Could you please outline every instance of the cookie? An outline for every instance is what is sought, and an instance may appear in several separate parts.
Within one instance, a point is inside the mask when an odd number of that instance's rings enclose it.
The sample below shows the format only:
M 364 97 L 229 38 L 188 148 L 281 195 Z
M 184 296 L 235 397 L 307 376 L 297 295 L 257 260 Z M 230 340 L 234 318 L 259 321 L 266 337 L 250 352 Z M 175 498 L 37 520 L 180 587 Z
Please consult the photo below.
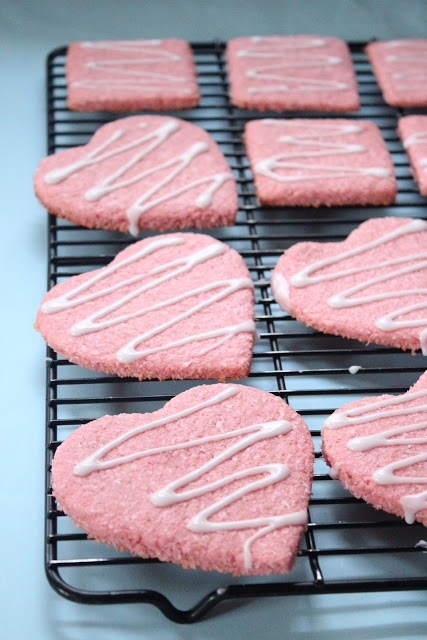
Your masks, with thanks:
M 189 44 L 183 40 L 171 38 L 167 39 L 82 41 L 73 43 L 68 47 L 66 63 L 67 105 L 71 110 L 96 111 L 101 110 L 116 111 L 146 109 L 154 110 L 187 108 L 196 105 L 200 98 L 193 55 Z
M 427 355 L 426 281 L 427 277 L 427 222 L 419 219 L 410 219 L 386 217 L 365 221 L 342 242 L 330 243 L 301 242 L 294 245 L 282 255 L 272 274 L 271 285 L 274 297 L 280 306 L 301 321 L 323 332 L 360 340 L 364 342 L 391 346 L 414 351 L 420 348 Z
M 398 124 L 398 130 L 401 141 L 407 152 L 409 157 L 414 177 L 418 185 L 421 194 L 427 197 L 427 116 L 419 115 L 413 115 L 400 118 Z
M 390 105 L 400 107 L 427 106 L 427 38 L 407 38 L 369 43 L 365 49 L 382 92 L 384 100 Z
M 42 203 L 51 212 L 82 226 L 128 231 L 135 236 L 141 228 L 159 230 L 189 227 L 206 227 L 233 224 L 238 207 L 236 185 L 231 171 L 220 149 L 208 133 L 196 125 L 168 116 L 132 116 L 108 123 L 98 130 L 87 145 L 60 151 L 42 160 L 35 174 L 34 185 L 36 194 Z
M 262 204 L 275 206 L 280 205 L 296 206 L 385 205 L 394 202 L 397 190 L 392 160 L 378 126 L 372 122 L 343 119 L 266 119 L 247 122 L 245 129 L 245 143 L 254 178 L 256 193 Z
M 89 536 L 138 555 L 178 563 L 188 568 L 199 568 L 237 574 L 265 574 L 285 572 L 291 569 L 305 523 L 313 469 L 313 445 L 307 426 L 298 414 L 281 399 L 266 392 L 246 386 L 216 384 L 195 387 L 180 394 L 154 413 L 105 416 L 78 428 L 57 448 L 52 467 L 52 481 L 54 493 L 61 507 Z
M 289 110 L 354 111 L 358 109 L 360 104 L 357 85 L 349 50 L 345 42 L 338 38 L 309 35 L 295 35 L 291 36 L 258 36 L 237 38 L 229 41 L 226 50 L 229 75 L 231 100 L 236 106 L 261 110 L 269 109 L 278 111 Z
M 375 398 L 369 397 L 346 404 L 327 419 L 322 432 L 323 451 L 326 461 L 331 467 L 333 477 L 338 478 L 343 485 L 357 497 L 367 501 L 375 507 L 400 516 L 410 524 L 417 520 L 427 525 L 427 383 L 427 373 L 424 373 L 413 387 L 403 395 L 395 396 L 385 395 Z
M 109 266 L 72 277 L 59 283 L 46 294 L 37 315 L 36 326 L 50 347 L 70 361 L 88 368 L 119 375 L 141 378 L 212 378 L 223 380 L 245 377 L 249 371 L 255 332 L 252 282 L 243 260 L 237 252 L 218 240 L 201 234 L 179 233 L 153 237 L 136 242 L 119 253 Z

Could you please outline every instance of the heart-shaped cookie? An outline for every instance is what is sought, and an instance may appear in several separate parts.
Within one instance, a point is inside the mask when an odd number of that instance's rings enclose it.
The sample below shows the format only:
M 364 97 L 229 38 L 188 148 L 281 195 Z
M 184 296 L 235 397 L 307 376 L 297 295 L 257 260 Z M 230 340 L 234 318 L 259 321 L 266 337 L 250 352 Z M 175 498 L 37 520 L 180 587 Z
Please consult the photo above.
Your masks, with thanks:
M 380 344 L 414 350 L 421 348 L 427 355 L 427 320 L 426 316 L 427 298 L 427 223 L 421 219 L 387 218 L 371 219 L 363 223 L 341 243 L 323 243 L 305 242 L 296 244 L 284 253 L 274 270 L 271 281 L 273 295 L 281 307 L 299 320 L 323 332 Z
M 363 499 L 376 507 L 405 518 L 409 524 L 417 520 L 427 525 L 427 371 L 408 392 L 399 396 L 386 395 L 374 398 L 369 397 L 346 404 L 328 418 L 325 422 L 322 435 L 324 457 L 332 470 L 331 474 L 357 497 Z
M 35 174 L 34 183 L 36 195 L 49 212 L 83 226 L 128 231 L 135 236 L 141 228 L 159 230 L 189 227 L 207 227 L 232 224 L 238 207 L 236 185 L 230 168 L 217 144 L 208 133 L 196 125 L 168 116 L 133 116 L 108 123 L 98 130 L 87 145 L 60 151 L 42 160 Z
M 253 285 L 242 257 L 227 245 L 206 235 L 189 233 L 177 233 L 149 238 L 135 243 L 119 253 L 108 267 L 72 277 L 58 284 L 45 295 L 37 316 L 36 326 L 51 347 L 70 361 L 88 368 L 137 378 L 213 378 L 224 380 L 245 377 L 249 371 L 255 332 L 253 300 Z
M 52 467 L 53 490 L 60 506 L 89 536 L 144 557 L 154 557 L 189 567 L 241 574 L 262 574 L 285 572 L 291 569 L 306 520 L 313 466 L 313 445 L 307 426 L 298 414 L 281 399 L 266 392 L 246 386 L 216 384 L 195 387 L 175 397 L 161 409 L 151 414 L 125 414 L 103 417 L 78 428 L 57 448 Z

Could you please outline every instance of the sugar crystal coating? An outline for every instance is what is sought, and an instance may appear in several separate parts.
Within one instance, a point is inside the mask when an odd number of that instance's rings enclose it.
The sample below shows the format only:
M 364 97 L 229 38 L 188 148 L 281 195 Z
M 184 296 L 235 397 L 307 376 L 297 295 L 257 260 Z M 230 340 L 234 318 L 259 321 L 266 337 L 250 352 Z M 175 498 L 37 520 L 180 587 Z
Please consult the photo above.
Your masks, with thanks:
M 245 128 L 245 143 L 255 183 L 257 196 L 262 204 L 274 206 L 308 206 L 387 205 L 394 201 L 397 191 L 392 160 L 377 124 L 371 122 L 345 119 L 263 119 L 248 122 Z
M 222 380 L 244 377 L 249 371 L 255 332 L 253 298 L 253 284 L 244 261 L 236 251 L 220 241 L 202 234 L 180 233 L 152 237 L 132 244 L 117 255 L 107 267 L 77 275 L 59 283 L 45 295 L 37 316 L 37 327 L 49 345 L 72 362 L 91 369 L 140 378 L 214 378 Z
M 424 373 L 409 391 L 399 396 L 384 395 L 379 397 L 368 397 L 343 405 L 326 420 L 322 433 L 322 447 L 325 458 L 332 470 L 332 475 L 356 496 L 370 503 L 375 507 L 396 514 L 411 523 L 417 520 L 427 525 L 427 413 L 426 409 L 427 387 L 427 373 Z
M 278 36 L 265 36 L 241 37 L 230 40 L 227 45 L 227 60 L 231 86 L 230 95 L 232 102 L 240 107 L 262 110 L 270 109 L 278 111 L 307 109 L 325 111 L 356 111 L 359 107 L 359 98 L 356 80 L 347 44 L 339 38 L 310 35 Z
M 195 226 L 204 227 L 232 224 L 238 208 L 236 184 L 230 168 L 217 144 L 208 133 L 196 125 L 168 116 L 132 116 L 111 122 L 101 127 L 86 145 L 60 151 L 42 160 L 35 174 L 34 185 L 36 194 L 42 203 L 51 212 L 82 226 L 125 231 L 137 235 L 140 229 L 164 230 Z
M 403 145 L 409 157 L 414 177 L 418 185 L 421 194 L 427 197 L 427 116 L 419 115 L 412 115 L 400 118 L 398 122 L 398 132 Z
M 191 49 L 187 42 L 175 38 L 161 39 L 79 41 L 68 46 L 66 63 L 67 103 L 70 109 L 84 111 L 134 111 L 140 109 L 176 109 L 192 107 L 199 102 L 199 94 L 195 66 Z
M 427 38 L 407 38 L 401 39 L 372 42 L 367 45 L 366 51 L 383 94 L 384 100 L 390 105 L 400 107 L 414 107 L 427 105 Z
M 365 221 L 342 242 L 330 243 L 301 242 L 294 245 L 283 254 L 274 270 L 271 282 L 273 294 L 278 303 L 292 315 L 306 324 L 324 332 L 358 340 L 413 350 L 421 349 L 427 355 L 426 281 L 427 265 L 425 249 L 427 238 L 427 222 L 420 219 L 411 219 L 386 217 Z
M 181 564 L 185 567 L 243 574 L 264 574 L 285 572 L 291 570 L 305 523 L 313 469 L 313 445 L 307 426 L 298 414 L 281 399 L 263 391 L 246 386 L 221 384 L 195 387 L 176 396 L 161 409 L 152 413 L 106 416 L 84 425 L 71 434 L 58 449 L 53 460 L 52 473 L 54 493 L 62 509 L 92 537 L 144 557 L 153 557 Z

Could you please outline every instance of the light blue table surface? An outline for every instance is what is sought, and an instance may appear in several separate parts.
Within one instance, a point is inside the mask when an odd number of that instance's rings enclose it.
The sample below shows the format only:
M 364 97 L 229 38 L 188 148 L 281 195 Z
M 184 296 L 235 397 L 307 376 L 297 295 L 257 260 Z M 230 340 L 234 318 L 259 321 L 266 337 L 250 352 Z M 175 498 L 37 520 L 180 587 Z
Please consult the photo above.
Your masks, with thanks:
M 260 599 L 234 607 L 195 625 L 183 627 L 169 621 L 156 609 L 148 605 L 83 606 L 63 599 L 48 586 L 43 570 L 44 372 L 45 345 L 33 328 L 35 313 L 46 287 L 46 215 L 32 193 L 32 176 L 40 158 L 45 154 L 45 55 L 52 49 L 77 39 L 178 36 L 192 40 L 225 39 L 239 35 L 306 32 L 335 35 L 354 40 L 409 36 L 426 36 L 427 0 L 373 0 L 269 2 L 197 0 L 139 2 L 123 1 L 23 1 L 3 0 L 0 9 L 1 70 L 2 74 L 1 137 L 2 268 L 1 273 L 2 298 L 1 335 L 3 418 L 1 432 L 2 477 L 1 488 L 3 520 L 0 533 L 2 555 L 0 569 L 0 639 L 64 640 L 96 638 L 126 640 L 136 638 L 167 640 L 178 638 L 290 638 L 300 640 L 335 640 L 426 639 L 427 633 L 426 593 L 416 592 L 336 595 Z

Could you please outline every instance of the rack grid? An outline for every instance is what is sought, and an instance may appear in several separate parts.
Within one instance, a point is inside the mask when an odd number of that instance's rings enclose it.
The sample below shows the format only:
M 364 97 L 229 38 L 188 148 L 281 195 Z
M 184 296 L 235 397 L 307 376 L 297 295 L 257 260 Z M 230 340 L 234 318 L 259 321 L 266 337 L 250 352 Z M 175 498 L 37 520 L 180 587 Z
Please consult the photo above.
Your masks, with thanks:
M 363 43 L 349 43 L 363 105 L 358 112 L 344 117 L 372 120 L 379 125 L 394 161 L 399 190 L 396 202 L 389 207 L 340 207 L 329 209 L 262 207 L 257 201 L 242 138 L 243 127 L 248 120 L 261 117 L 295 117 L 295 113 L 262 113 L 236 108 L 229 102 L 225 50 L 223 42 L 192 43 L 202 97 L 197 108 L 166 112 L 202 126 L 212 135 L 223 151 L 237 179 L 240 209 L 234 226 L 203 230 L 238 250 L 246 262 L 256 287 L 256 317 L 259 339 L 254 349 L 252 368 L 247 383 L 280 396 L 305 418 L 315 443 L 315 469 L 308 524 L 294 570 L 288 575 L 237 578 L 222 574 L 191 570 L 155 560 L 138 558 L 87 539 L 58 508 L 51 490 L 50 466 L 56 447 L 75 427 L 106 413 L 152 411 L 199 381 L 137 381 L 85 370 L 62 359 L 50 347 L 47 351 L 46 511 L 45 562 L 48 581 L 63 596 L 81 603 L 106 604 L 132 602 L 149 603 L 159 608 L 167 618 L 184 624 L 202 619 L 213 608 L 227 601 L 298 594 L 339 593 L 419 589 L 427 585 L 424 545 L 419 544 L 424 528 L 418 524 L 408 526 L 398 518 L 377 510 L 351 496 L 337 481 L 331 479 L 320 451 L 320 431 L 323 420 L 343 403 L 363 396 L 405 392 L 425 369 L 424 356 L 322 334 L 308 328 L 281 311 L 270 294 L 269 275 L 282 251 L 300 240 L 341 241 L 366 218 L 383 216 L 424 217 L 426 200 L 420 196 L 411 175 L 407 157 L 395 131 L 399 115 L 422 110 L 398 110 L 385 104 L 365 55 Z M 72 275 L 108 264 L 116 253 L 135 240 L 123 233 L 83 228 L 48 215 L 48 288 Z M 100 125 L 127 114 L 72 112 L 67 109 L 65 75 L 66 46 L 50 52 L 47 61 L 48 153 L 86 143 Z M 321 117 L 326 115 L 303 111 L 298 117 Z M 353 364 L 362 368 L 355 376 L 348 371 Z

